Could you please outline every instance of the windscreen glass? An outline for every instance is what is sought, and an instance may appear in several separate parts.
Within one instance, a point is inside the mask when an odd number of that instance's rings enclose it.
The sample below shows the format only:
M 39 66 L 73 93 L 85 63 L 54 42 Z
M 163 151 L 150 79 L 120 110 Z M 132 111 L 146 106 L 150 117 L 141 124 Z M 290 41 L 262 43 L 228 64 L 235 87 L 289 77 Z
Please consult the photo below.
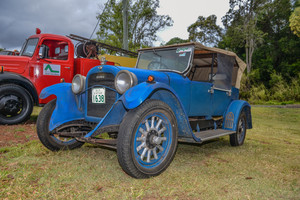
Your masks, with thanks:
M 20 55 L 23 56 L 27 56 L 32 57 L 35 50 L 38 42 L 38 38 L 30 38 L 32 39 L 28 39 L 25 43 L 25 44 L 22 49 Z
M 139 53 L 139 57 L 136 68 L 143 69 L 155 70 L 166 71 L 174 71 L 179 72 L 181 73 L 185 71 L 189 65 L 191 58 L 193 50 L 193 46 L 188 46 L 184 47 L 179 47 L 156 49 L 141 51 Z

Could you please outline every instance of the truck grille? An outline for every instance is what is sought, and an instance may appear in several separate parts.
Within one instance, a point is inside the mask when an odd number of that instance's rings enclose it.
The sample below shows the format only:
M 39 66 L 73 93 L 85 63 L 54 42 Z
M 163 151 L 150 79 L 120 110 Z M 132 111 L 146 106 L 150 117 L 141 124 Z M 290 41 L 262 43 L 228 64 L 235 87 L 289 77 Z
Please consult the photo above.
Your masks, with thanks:
M 105 90 L 105 103 L 92 103 L 92 88 L 88 90 L 88 95 L 87 114 L 88 116 L 97 117 L 103 118 L 110 109 L 114 103 L 116 99 L 116 93 L 113 91 L 107 88 Z M 100 73 L 92 74 L 89 78 L 88 83 L 88 87 L 91 87 L 97 85 L 103 85 L 113 89 L 115 89 L 114 82 L 114 75 L 110 73 L 102 73 L 104 72 Z M 94 88 L 101 88 L 101 86 L 97 87 L 97 86 Z

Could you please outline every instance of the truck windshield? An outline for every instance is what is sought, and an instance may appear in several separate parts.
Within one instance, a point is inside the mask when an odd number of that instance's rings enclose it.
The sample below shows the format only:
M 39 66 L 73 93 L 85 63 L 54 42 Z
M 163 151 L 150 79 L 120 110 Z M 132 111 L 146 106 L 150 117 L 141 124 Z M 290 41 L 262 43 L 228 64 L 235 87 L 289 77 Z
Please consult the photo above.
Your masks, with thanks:
M 185 71 L 189 65 L 194 47 L 192 46 L 187 46 L 185 47 L 176 47 L 168 48 L 156 49 L 141 51 L 139 52 L 139 56 L 136 68 L 143 69 L 155 70 L 168 71 L 175 71 L 181 73 Z
M 27 39 L 22 48 L 20 54 L 21 56 L 25 56 L 32 57 L 35 50 L 38 42 L 38 38 L 30 38 L 32 39 Z

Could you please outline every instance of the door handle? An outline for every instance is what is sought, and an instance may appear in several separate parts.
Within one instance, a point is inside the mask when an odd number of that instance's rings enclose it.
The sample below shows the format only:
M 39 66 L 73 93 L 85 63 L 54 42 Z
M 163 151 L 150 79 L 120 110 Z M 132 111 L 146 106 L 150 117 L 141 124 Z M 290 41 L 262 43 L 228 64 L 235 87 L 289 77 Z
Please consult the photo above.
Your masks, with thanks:
M 70 67 L 63 67 L 66 69 L 70 69 Z

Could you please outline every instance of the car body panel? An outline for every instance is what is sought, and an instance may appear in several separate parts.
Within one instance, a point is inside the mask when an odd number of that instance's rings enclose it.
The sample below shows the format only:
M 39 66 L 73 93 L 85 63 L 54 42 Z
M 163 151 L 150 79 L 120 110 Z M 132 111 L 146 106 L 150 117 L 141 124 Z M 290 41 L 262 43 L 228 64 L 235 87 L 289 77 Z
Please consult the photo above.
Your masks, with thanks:
M 52 114 L 49 125 L 49 130 L 51 131 L 57 127 L 61 125 L 70 121 L 84 119 L 84 114 L 83 109 L 79 107 L 81 97 L 82 98 L 84 98 L 84 94 L 80 95 L 82 96 L 77 97 L 73 93 L 71 87 L 72 83 L 60 83 L 48 87 L 42 90 L 42 91 L 39 98 L 44 99 L 52 95 L 56 95 L 56 106 Z
M 252 124 L 251 111 L 250 112 L 251 107 L 249 103 L 245 101 L 241 100 L 235 100 L 233 101 L 232 101 L 227 110 L 225 114 L 224 112 L 224 117 L 225 121 L 223 124 L 223 129 L 236 131 L 238 120 L 242 110 L 245 109 L 246 119 L 247 124 L 247 128 L 250 129 L 252 128 Z

